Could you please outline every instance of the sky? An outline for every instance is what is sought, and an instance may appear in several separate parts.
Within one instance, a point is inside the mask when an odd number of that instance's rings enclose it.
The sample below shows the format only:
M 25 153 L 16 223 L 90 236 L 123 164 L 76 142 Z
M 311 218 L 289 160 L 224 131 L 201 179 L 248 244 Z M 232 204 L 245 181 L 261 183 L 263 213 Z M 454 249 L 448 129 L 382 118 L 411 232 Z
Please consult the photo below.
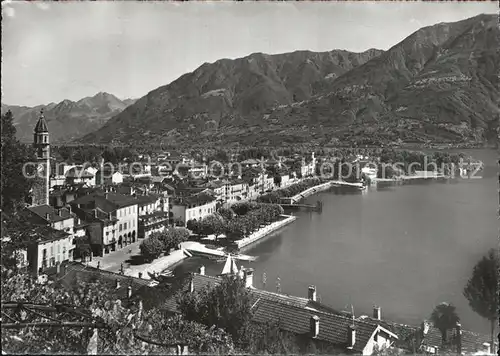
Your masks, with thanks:
M 384 2 L 179 2 L 30 2 L 12 1 L 2 3 L 3 24 L 2 29 L 2 104 L 32 106 L 65 100 L 77 100 L 104 91 L 121 98 L 139 98 L 158 87 L 169 83 L 206 62 L 210 63 L 222 58 L 238 58 L 257 52 L 272 54 L 300 50 L 323 51 L 338 49 L 360 52 L 371 48 L 388 49 L 421 27 L 443 22 L 457 21 L 484 13 L 497 13 L 497 2 Z

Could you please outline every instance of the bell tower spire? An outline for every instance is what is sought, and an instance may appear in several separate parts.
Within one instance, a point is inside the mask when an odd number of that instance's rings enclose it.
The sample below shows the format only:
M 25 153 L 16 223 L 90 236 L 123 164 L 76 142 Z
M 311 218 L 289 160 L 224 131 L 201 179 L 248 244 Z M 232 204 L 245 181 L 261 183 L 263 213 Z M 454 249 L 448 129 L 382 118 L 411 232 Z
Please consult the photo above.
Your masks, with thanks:
M 36 152 L 37 165 L 37 181 L 34 185 L 33 190 L 33 206 L 45 205 L 49 205 L 49 191 L 50 169 L 50 148 L 48 127 L 44 116 L 43 109 L 41 109 L 39 118 L 34 130 L 34 139 L 33 146 Z

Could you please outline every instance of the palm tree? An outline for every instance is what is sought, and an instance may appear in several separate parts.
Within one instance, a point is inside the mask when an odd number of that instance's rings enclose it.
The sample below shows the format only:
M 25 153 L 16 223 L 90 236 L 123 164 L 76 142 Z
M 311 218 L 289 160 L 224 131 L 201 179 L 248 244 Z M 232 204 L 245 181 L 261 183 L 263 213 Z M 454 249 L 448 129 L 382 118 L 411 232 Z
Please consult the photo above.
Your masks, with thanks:
M 456 312 L 456 307 L 448 303 L 444 302 L 435 307 L 432 313 L 430 318 L 434 326 L 435 327 L 440 330 L 442 337 L 442 346 L 445 347 L 447 343 L 447 331 L 453 329 L 460 320 L 460 319 Z

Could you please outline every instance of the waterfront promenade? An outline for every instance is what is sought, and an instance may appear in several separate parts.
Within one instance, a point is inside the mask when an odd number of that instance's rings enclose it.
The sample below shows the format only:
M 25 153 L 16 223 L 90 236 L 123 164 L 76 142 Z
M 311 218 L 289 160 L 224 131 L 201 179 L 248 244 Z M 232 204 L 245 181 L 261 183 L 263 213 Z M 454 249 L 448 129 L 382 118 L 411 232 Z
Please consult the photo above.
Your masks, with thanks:
M 113 252 L 103 257 L 94 257 L 88 265 L 94 267 L 98 266 L 102 270 L 119 273 L 123 264 L 123 271 L 124 275 L 135 277 L 139 277 L 140 272 L 143 279 L 150 279 L 150 274 L 159 273 L 174 266 L 192 255 L 223 258 L 227 255 L 223 247 L 213 248 L 207 247 L 211 240 L 215 240 L 215 236 L 211 235 L 204 239 L 207 243 L 192 241 L 188 241 L 180 243 L 180 249 L 171 251 L 169 255 L 163 255 L 149 263 L 142 261 L 139 247 L 142 240 L 134 243 L 118 251 Z M 239 249 L 261 239 L 267 235 L 296 220 L 296 216 L 283 215 L 284 219 L 273 223 L 262 228 L 251 235 L 235 242 Z M 256 260 L 254 256 L 238 255 L 234 257 L 240 260 L 251 261 Z M 224 234 L 217 239 L 225 239 Z

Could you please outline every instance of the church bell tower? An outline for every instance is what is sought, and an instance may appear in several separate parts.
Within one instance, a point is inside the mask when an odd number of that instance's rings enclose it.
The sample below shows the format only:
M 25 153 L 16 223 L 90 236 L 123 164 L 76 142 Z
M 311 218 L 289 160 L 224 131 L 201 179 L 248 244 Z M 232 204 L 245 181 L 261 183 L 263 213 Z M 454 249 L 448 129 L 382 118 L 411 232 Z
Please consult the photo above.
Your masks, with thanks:
M 50 152 L 49 133 L 47 124 L 43 114 L 43 108 L 40 113 L 40 116 L 34 130 L 34 139 L 33 146 L 36 152 L 37 167 L 37 171 L 36 175 L 37 179 L 33 187 L 33 206 L 45 205 L 49 205 L 49 192 L 50 170 Z

